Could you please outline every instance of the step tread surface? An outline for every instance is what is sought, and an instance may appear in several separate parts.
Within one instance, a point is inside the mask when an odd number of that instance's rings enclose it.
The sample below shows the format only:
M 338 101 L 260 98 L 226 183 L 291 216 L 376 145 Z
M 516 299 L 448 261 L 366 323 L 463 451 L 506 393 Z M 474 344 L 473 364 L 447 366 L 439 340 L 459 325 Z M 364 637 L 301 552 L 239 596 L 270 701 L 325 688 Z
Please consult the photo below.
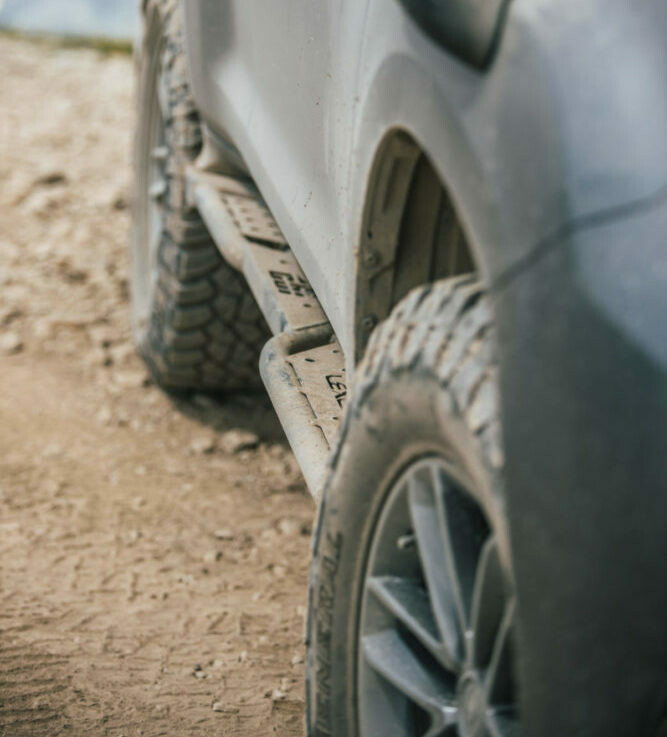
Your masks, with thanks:
M 321 429 L 330 448 L 333 446 L 337 435 L 347 391 L 344 358 L 341 348 L 337 341 L 289 356 L 287 360 L 290 364 L 298 380 L 299 389 L 305 396 L 313 412 L 312 423 Z

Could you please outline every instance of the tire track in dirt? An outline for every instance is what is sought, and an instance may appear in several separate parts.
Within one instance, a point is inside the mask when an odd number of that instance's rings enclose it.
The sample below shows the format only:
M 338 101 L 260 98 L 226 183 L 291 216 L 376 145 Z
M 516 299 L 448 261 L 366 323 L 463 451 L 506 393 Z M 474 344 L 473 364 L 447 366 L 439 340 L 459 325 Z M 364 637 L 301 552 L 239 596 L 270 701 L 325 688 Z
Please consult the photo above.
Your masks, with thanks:
M 3 676 L 0 680 L 0 735 L 54 735 L 61 734 L 69 727 L 63 701 L 71 687 L 71 681 L 64 671 L 68 661 L 56 656 L 30 650 L 25 644 L 0 646 L 0 672 Z

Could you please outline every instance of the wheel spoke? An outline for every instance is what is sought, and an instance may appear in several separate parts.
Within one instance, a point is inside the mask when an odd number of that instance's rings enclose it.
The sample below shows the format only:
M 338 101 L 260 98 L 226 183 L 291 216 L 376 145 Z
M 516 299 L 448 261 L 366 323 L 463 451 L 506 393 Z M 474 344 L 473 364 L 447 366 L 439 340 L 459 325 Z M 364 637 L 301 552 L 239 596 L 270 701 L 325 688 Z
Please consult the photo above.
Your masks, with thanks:
M 445 547 L 447 552 L 446 559 L 463 629 L 467 630 L 470 621 L 475 580 L 479 557 L 485 540 L 489 533 L 487 525 L 474 502 L 446 478 L 442 469 L 434 466 L 432 472 L 436 495 L 437 509 Z
M 480 556 L 475 581 L 472 599 L 472 608 L 470 620 L 471 644 L 471 665 L 476 668 L 482 668 L 489 664 L 492 654 L 495 638 L 502 620 L 505 604 L 505 595 L 502 576 L 502 571 L 496 541 L 493 537 L 487 540 Z
M 450 666 L 450 657 L 440 638 L 437 625 L 435 621 L 428 594 L 418 582 L 409 579 L 391 576 L 372 577 L 367 584 L 369 589 L 380 603 L 440 662 L 446 667 Z
M 447 562 L 448 552 L 443 541 L 436 500 L 429 470 L 421 469 L 409 477 L 409 508 L 425 579 L 435 619 L 448 657 L 449 667 L 458 672 L 462 666 L 464 647 L 459 605 L 456 600 L 456 587 L 451 575 L 451 567 Z
M 512 706 L 514 692 L 511 656 L 511 642 L 514 619 L 514 604 L 511 600 L 506 606 L 505 610 L 492 652 L 490 664 L 487 672 L 485 685 L 488 703 L 495 706 Z
M 458 709 L 454 706 L 448 706 L 442 710 L 441 715 L 432 717 L 432 722 L 430 727 L 423 737 L 454 737 L 459 734 L 455 727 L 458 723 Z
M 372 635 L 368 635 L 362 638 L 362 647 L 365 660 L 374 671 L 419 707 L 430 714 L 435 723 L 444 723 L 445 717 L 452 725 L 456 720 L 456 709 L 453 704 L 454 682 L 440 667 L 430 667 L 413 652 L 395 630 L 390 629 Z

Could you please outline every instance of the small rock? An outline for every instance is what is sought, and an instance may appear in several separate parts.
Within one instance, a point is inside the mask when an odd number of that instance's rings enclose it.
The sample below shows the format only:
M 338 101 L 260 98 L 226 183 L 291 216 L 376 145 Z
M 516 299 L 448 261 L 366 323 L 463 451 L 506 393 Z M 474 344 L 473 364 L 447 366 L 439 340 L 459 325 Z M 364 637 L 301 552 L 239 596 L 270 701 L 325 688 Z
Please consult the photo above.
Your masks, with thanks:
M 214 550 L 206 552 L 203 556 L 203 562 L 208 564 L 216 562 L 222 559 L 223 555 L 221 551 Z
M 19 353 L 23 348 L 23 343 L 19 335 L 13 332 L 8 332 L 6 333 L 0 334 L 0 354 L 9 355 Z
M 22 309 L 14 307 L 9 307 L 4 309 L 0 310 L 0 325 L 9 325 L 12 321 L 21 317 L 25 314 Z
M 190 447 L 193 453 L 198 454 L 209 454 L 214 452 L 216 445 L 215 437 L 211 436 L 202 436 L 194 439 L 191 443 Z
M 116 417 L 116 422 L 118 426 L 123 427 L 128 425 L 130 421 L 130 418 L 126 411 L 121 409 L 118 413 Z
M 53 186 L 67 183 L 67 178 L 64 172 L 56 170 L 50 171 L 40 176 L 32 183 L 37 186 Z
M 149 383 L 149 379 L 145 371 L 141 370 L 135 371 L 130 371 L 128 370 L 116 372 L 114 376 L 114 382 L 119 386 L 123 388 L 137 388 L 145 386 Z
M 287 694 L 283 691 L 279 689 L 274 689 L 271 694 L 271 697 L 272 701 L 282 701 L 286 699 L 287 698 Z
M 290 518 L 283 518 L 277 523 L 278 531 L 283 535 L 293 537 L 300 533 L 301 526 L 300 522 Z
M 122 365 L 126 363 L 130 357 L 134 355 L 135 351 L 134 347 L 130 342 L 125 342 L 113 346 L 109 349 L 109 353 L 115 365 Z
M 214 531 L 214 537 L 220 540 L 233 540 L 235 536 L 233 531 L 229 528 L 222 528 Z
M 76 267 L 71 264 L 68 258 L 64 258 L 59 261 L 57 265 L 58 272 L 64 280 L 70 283 L 84 283 L 88 280 L 89 276 L 88 272 L 82 269 Z
M 35 337 L 43 340 L 54 337 L 56 330 L 53 320 L 49 318 L 40 318 L 35 320 L 32 327 Z
M 249 431 L 234 429 L 223 433 L 220 439 L 220 446 L 223 451 L 228 454 L 238 453 L 244 450 L 252 449 L 257 447 L 259 443 L 259 438 L 256 434 Z
M 291 664 L 294 666 L 300 664 L 304 662 L 304 659 L 302 655 L 296 654 L 298 655 L 293 656 L 291 660 Z
M 55 196 L 51 191 L 45 190 L 40 191 L 36 190 L 31 193 L 23 202 L 22 208 L 27 214 L 43 217 L 48 216 L 53 209 L 57 208 L 62 197 Z
M 111 408 L 107 406 L 101 408 L 98 412 L 96 416 L 97 421 L 104 425 L 110 425 L 113 415 Z
M 222 712 L 224 707 L 222 703 L 220 702 L 214 702 L 212 706 L 213 711 L 218 712 Z
M 163 397 L 160 391 L 150 389 L 144 393 L 142 400 L 147 405 L 155 405 L 159 403 Z
M 121 211 L 128 209 L 128 201 L 127 197 L 123 194 L 118 194 L 112 197 L 111 204 L 112 210 Z

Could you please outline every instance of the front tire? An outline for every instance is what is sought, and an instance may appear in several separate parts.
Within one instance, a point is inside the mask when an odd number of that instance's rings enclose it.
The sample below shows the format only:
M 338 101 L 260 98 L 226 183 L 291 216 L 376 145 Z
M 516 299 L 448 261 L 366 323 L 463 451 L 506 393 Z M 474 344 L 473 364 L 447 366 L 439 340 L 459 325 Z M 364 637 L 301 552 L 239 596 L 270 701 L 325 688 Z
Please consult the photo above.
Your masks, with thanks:
M 513 674 L 514 599 L 502 499 L 501 472 L 503 463 L 495 381 L 494 333 L 488 301 L 472 275 L 413 290 L 376 332 L 361 363 L 320 507 L 311 575 L 307 669 L 308 728 L 310 737 L 412 736 L 509 737 L 519 730 Z
M 145 35 L 139 59 L 138 118 L 135 155 L 136 176 L 134 218 L 131 245 L 131 303 L 134 338 L 139 351 L 159 384 L 167 390 L 202 390 L 214 392 L 259 389 L 261 384 L 258 368 L 259 353 L 270 333 L 243 276 L 225 262 L 196 210 L 188 204 L 185 194 L 185 170 L 201 150 L 201 126 L 188 81 L 181 4 L 175 0 L 146 0 L 145 5 Z

